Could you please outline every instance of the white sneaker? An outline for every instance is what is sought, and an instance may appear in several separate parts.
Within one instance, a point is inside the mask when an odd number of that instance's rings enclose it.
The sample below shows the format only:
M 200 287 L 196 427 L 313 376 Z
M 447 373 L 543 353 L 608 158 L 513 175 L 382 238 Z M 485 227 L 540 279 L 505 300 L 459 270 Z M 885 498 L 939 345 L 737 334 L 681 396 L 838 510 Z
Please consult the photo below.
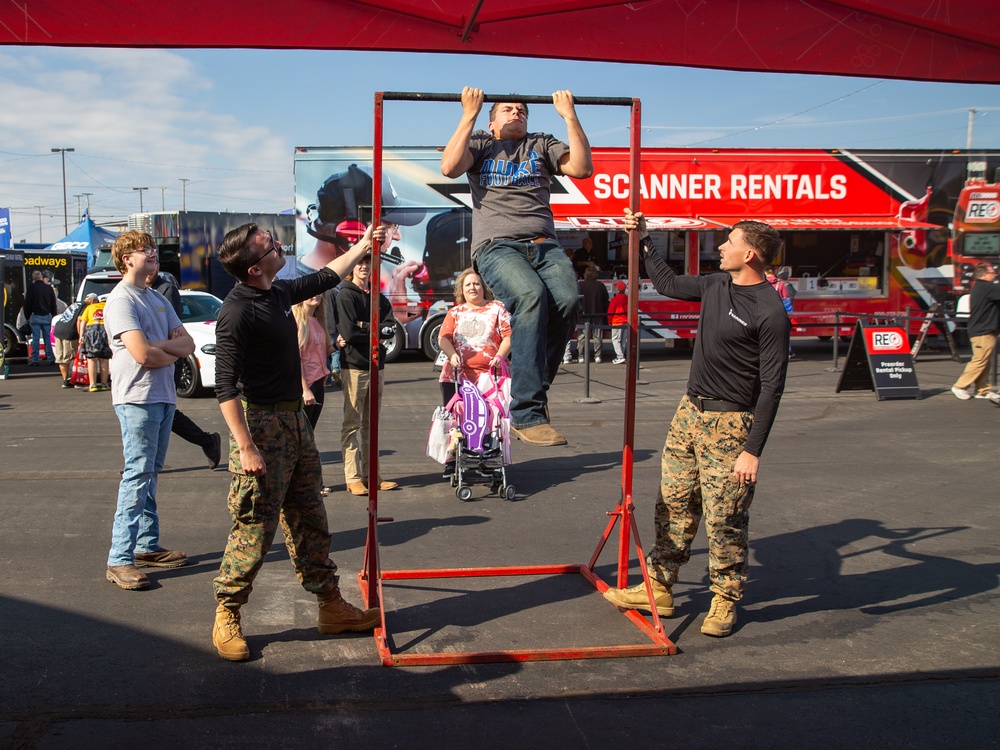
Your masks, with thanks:
M 564 356 L 563 361 L 562 359 L 563 364 L 571 364 L 573 360 L 572 361 L 572 357 L 566 356 Z
M 617 365 L 623 364 L 626 362 L 625 358 L 615 358 L 612 363 L 612 364 Z
M 598 364 L 602 363 L 602 359 L 600 356 L 596 356 L 594 360 L 595 363 Z
M 963 389 L 953 386 L 951 389 L 952 393 L 960 400 L 968 400 L 972 398 L 972 396 L 967 390 Z
M 996 405 L 1000 406 L 1000 393 L 992 391 L 988 393 L 983 397 L 989 400 Z
M 579 357 L 578 360 L 578 364 L 584 364 L 585 362 L 585 358 L 583 357 Z

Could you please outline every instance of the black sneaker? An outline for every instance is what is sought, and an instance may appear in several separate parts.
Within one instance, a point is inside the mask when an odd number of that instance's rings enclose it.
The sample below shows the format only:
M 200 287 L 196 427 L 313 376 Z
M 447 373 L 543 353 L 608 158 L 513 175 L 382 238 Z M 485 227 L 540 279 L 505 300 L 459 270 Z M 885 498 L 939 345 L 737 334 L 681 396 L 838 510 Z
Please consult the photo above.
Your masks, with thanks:
M 61 386 L 64 389 L 71 389 L 75 386 L 71 383 L 69 379 L 64 379 Z
M 221 437 L 219 433 L 212 433 L 210 437 L 211 441 L 208 447 L 202 449 L 208 460 L 208 468 L 213 471 L 219 464 L 221 460 Z

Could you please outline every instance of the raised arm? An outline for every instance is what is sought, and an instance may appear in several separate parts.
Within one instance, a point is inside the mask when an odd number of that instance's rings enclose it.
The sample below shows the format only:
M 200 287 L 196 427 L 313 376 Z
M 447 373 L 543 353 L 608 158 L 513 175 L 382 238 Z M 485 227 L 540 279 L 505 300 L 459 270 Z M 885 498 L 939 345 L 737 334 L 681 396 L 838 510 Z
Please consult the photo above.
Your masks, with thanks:
M 441 171 L 444 176 L 451 178 L 455 178 L 467 172 L 473 166 L 473 156 L 469 146 L 469 141 L 477 118 L 483 105 L 484 93 L 481 89 L 465 87 L 461 93 L 463 114 L 455 131 L 449 140 L 444 150 L 441 161 Z
M 594 171 L 590 144 L 583 130 L 576 113 L 572 93 L 567 90 L 553 92 L 553 103 L 557 112 L 564 120 L 567 126 L 567 142 L 570 148 L 569 152 L 560 159 L 560 167 L 563 174 L 570 177 L 581 179 L 589 178 Z

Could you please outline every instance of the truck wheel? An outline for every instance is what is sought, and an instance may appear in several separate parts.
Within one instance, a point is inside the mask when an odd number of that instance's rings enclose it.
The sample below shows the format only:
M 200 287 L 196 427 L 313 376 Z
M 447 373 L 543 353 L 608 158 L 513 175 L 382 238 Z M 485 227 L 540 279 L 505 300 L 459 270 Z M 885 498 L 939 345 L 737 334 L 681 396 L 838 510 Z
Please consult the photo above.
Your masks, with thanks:
M 430 319 L 423 329 L 422 334 L 421 347 L 426 357 L 432 361 L 436 360 L 440 352 L 440 348 L 438 343 L 441 327 L 445 317 L 443 314 Z
M 3 331 L 3 350 L 6 358 L 10 358 L 14 356 L 18 343 L 16 335 L 11 329 L 4 326 Z
M 399 358 L 406 346 L 406 335 L 405 331 L 401 325 L 397 323 L 393 337 L 385 341 L 386 351 L 385 362 L 390 363 Z
M 194 396 L 199 388 L 199 376 L 197 363 L 193 355 L 178 363 L 181 370 L 177 388 L 177 395 L 184 398 L 190 398 Z

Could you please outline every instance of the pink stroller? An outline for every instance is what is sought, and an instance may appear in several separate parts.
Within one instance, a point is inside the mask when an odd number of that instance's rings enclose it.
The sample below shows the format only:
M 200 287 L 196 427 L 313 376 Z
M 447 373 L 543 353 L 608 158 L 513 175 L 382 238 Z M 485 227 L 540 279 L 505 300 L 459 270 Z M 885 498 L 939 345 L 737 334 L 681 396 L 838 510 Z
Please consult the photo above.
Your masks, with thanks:
M 459 429 L 453 442 L 456 464 L 450 481 L 459 499 L 466 501 L 472 497 L 472 483 L 490 483 L 492 493 L 506 500 L 514 500 L 516 492 L 514 486 L 508 483 L 505 466 L 510 465 L 509 428 L 509 377 L 504 360 L 499 379 L 491 373 L 481 378 L 479 385 L 468 379 L 459 379 L 457 392 L 448 407 L 456 417 Z

